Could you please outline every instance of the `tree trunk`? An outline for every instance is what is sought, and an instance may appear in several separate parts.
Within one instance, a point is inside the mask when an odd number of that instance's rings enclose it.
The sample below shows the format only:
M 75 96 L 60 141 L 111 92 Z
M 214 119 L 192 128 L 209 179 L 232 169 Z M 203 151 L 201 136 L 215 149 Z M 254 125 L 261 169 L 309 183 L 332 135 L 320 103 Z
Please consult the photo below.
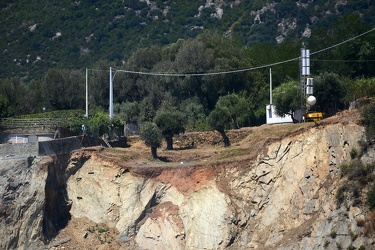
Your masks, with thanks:
M 165 138 L 167 145 L 167 150 L 173 150 L 173 137 L 171 136 L 166 136 Z
M 158 158 L 157 155 L 157 147 L 151 147 L 151 151 L 152 157 L 153 159 L 157 159 Z
M 235 116 L 233 117 L 232 118 L 233 122 L 235 126 L 235 129 L 239 129 L 238 120 L 237 122 L 237 117 Z
M 224 141 L 224 145 L 225 147 L 229 147 L 231 144 L 229 139 L 226 134 L 224 130 L 218 130 L 218 131 L 221 135 L 222 136 Z

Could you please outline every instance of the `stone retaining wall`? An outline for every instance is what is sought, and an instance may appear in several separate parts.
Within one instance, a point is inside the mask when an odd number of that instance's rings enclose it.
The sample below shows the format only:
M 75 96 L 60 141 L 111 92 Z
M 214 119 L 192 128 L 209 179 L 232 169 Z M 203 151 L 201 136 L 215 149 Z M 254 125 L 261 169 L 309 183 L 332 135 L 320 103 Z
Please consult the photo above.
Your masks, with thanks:
M 83 147 L 102 145 L 102 141 L 100 139 L 88 137 L 77 136 L 75 137 L 70 137 L 48 141 L 38 142 L 25 143 L 9 144 L 0 144 L 0 157 L 21 156 L 30 155 L 34 156 L 39 155 L 43 156 L 57 154 L 55 155 L 69 154 L 71 151 L 79 149 Z
M 38 143 L 36 142 L 32 143 L 28 143 L 8 144 L 4 144 L 0 145 L 0 156 L 3 157 L 7 157 L 19 155 L 22 156 L 27 155 L 31 155 L 33 156 L 38 155 Z

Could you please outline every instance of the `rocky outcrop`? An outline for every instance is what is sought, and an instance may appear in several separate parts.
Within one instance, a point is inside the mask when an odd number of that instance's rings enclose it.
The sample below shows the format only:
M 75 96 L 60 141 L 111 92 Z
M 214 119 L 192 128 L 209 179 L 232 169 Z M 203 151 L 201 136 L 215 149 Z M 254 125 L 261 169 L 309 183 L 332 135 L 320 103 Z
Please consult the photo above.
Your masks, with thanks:
M 271 144 L 265 153 L 252 162 L 244 160 L 218 163 L 192 167 L 181 167 L 143 170 L 138 172 L 90 159 L 68 180 L 67 187 L 69 195 L 73 202 L 71 213 L 74 217 L 86 217 L 97 223 L 105 223 L 116 228 L 120 233 L 120 238 L 123 242 L 132 241 L 141 249 L 221 249 L 228 248 L 239 249 L 320 249 L 355 246 L 371 246 L 375 241 L 364 235 L 361 223 L 366 217 L 367 211 L 356 207 L 337 207 L 335 196 L 340 181 L 339 174 L 339 164 L 350 159 L 349 151 L 358 145 L 358 139 L 363 135 L 363 128 L 353 124 L 345 125 L 337 124 L 326 126 L 314 127 L 305 132 Z
M 45 249 L 47 244 L 61 229 L 65 227 L 70 218 L 69 210 L 71 205 L 66 190 L 66 166 L 70 155 L 60 155 L 51 157 L 47 156 L 42 158 L 29 156 L 0 161 L 0 195 L 1 199 L 0 208 L 0 249 Z
M 362 237 L 357 237 L 356 241 L 352 241 L 351 235 L 361 235 L 361 230 L 355 220 L 363 220 L 366 212 L 356 207 L 346 208 L 337 208 L 335 195 L 340 181 L 338 177 L 339 171 L 339 164 L 350 159 L 349 152 L 351 148 L 358 147 L 358 140 L 364 131 L 355 125 L 349 126 L 335 125 L 324 128 L 313 128 L 307 132 L 294 137 L 287 138 L 270 146 L 266 155 L 259 158 L 247 175 L 241 172 L 233 173 L 232 189 L 237 197 L 246 198 L 246 203 L 241 199 L 232 200 L 239 206 L 243 204 L 250 205 L 250 208 L 239 210 L 246 215 L 246 211 L 251 211 L 249 220 L 246 225 L 249 230 L 242 230 L 239 239 L 243 239 L 239 246 L 248 248 L 269 249 L 277 248 L 288 249 L 327 249 L 328 245 L 335 249 L 339 243 L 344 249 L 352 245 L 360 246 L 374 244 L 370 238 Z M 338 234 L 333 238 L 331 234 Z
M 0 195 L 1 199 L 0 206 L 0 249 L 44 249 L 42 226 L 44 216 L 43 212 L 45 197 L 44 193 L 45 181 L 48 172 L 46 168 L 48 162 L 37 158 L 27 159 L 22 159 L 4 160 L 0 161 Z
M 227 157 L 223 160 L 184 164 L 151 165 L 139 163 L 130 166 L 114 157 L 104 156 L 96 149 L 77 150 L 68 156 L 38 158 L 10 163 L 3 161 L 0 167 L 1 198 L 0 248 L 5 249 L 40 249 L 74 243 L 78 237 L 82 243 L 71 247 L 85 248 L 95 238 L 108 246 L 120 246 L 125 249 L 326 249 L 374 247 L 375 242 L 369 231 L 369 212 L 365 206 L 355 206 L 349 201 L 338 207 L 335 197 L 339 187 L 346 180 L 340 177 L 340 164 L 350 160 L 351 149 L 359 147 L 358 142 L 365 131 L 362 127 L 350 122 L 346 124 L 319 123 L 281 139 L 268 138 L 266 147 L 257 146 L 260 153 L 255 156 Z M 228 154 L 245 148 L 235 148 L 245 144 L 256 134 L 248 132 L 242 141 L 238 140 L 232 148 L 221 151 Z M 62 238 L 49 241 L 69 224 L 73 225 L 73 231 L 66 231 Z M 371 154 L 366 156 L 367 163 L 374 160 L 373 150 Z M 117 240 L 104 232 L 115 232 Z

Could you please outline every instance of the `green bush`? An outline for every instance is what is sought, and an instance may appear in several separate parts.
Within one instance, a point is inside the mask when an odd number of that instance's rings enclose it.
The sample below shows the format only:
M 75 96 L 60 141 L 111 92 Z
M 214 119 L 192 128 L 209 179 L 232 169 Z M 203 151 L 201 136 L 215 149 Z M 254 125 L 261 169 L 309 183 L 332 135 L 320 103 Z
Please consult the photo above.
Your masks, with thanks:
M 344 184 L 344 185 L 339 188 L 336 194 L 336 201 L 338 206 L 339 206 L 344 202 L 346 195 L 345 195 L 348 189 L 348 186 Z
M 350 169 L 350 164 L 348 163 L 342 163 L 340 166 L 341 173 L 341 177 L 345 176 L 349 173 Z
M 355 159 L 360 157 L 360 153 L 359 153 L 358 149 L 354 148 L 352 148 L 350 152 L 351 159 Z

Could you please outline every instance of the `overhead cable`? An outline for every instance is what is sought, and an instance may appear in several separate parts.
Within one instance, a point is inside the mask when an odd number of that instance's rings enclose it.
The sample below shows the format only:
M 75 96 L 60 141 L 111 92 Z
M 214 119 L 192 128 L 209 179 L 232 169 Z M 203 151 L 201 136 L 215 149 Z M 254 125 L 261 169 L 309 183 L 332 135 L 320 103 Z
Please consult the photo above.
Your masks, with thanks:
M 134 71 L 126 70 L 116 70 L 116 71 L 128 73 L 133 74 L 147 75 L 156 76 L 175 76 L 179 77 L 196 76 L 207 76 L 218 75 L 236 73 L 250 71 L 269 67 L 281 64 L 288 62 L 299 60 L 299 57 L 295 58 L 294 58 L 283 61 L 270 64 L 256 67 L 250 68 L 241 69 L 228 71 L 218 72 L 198 73 L 167 73 L 147 72 Z
M 178 77 L 201 76 L 208 76 L 228 74 L 244 72 L 262 69 L 294 61 L 299 60 L 300 60 L 300 57 L 290 59 L 286 60 L 265 65 L 249 68 L 234 70 L 225 71 L 219 72 L 195 73 L 180 73 L 146 72 L 141 71 L 123 70 L 116 70 L 116 72 L 122 72 L 132 74 L 144 75 L 155 76 L 163 76 Z M 360 34 L 356 36 L 334 45 L 314 52 L 310 53 L 310 56 L 316 54 L 320 53 L 327 50 L 331 49 L 356 39 L 369 33 L 375 31 L 375 27 L 372 29 Z M 95 71 L 103 71 L 101 70 L 92 70 Z
M 350 41 L 354 40 L 371 32 L 375 31 L 375 26 L 374 28 L 354 37 L 348 39 L 344 41 L 334 45 L 317 51 L 310 53 L 310 55 L 312 55 L 323 52 L 324 51 L 328 50 L 341 45 Z

